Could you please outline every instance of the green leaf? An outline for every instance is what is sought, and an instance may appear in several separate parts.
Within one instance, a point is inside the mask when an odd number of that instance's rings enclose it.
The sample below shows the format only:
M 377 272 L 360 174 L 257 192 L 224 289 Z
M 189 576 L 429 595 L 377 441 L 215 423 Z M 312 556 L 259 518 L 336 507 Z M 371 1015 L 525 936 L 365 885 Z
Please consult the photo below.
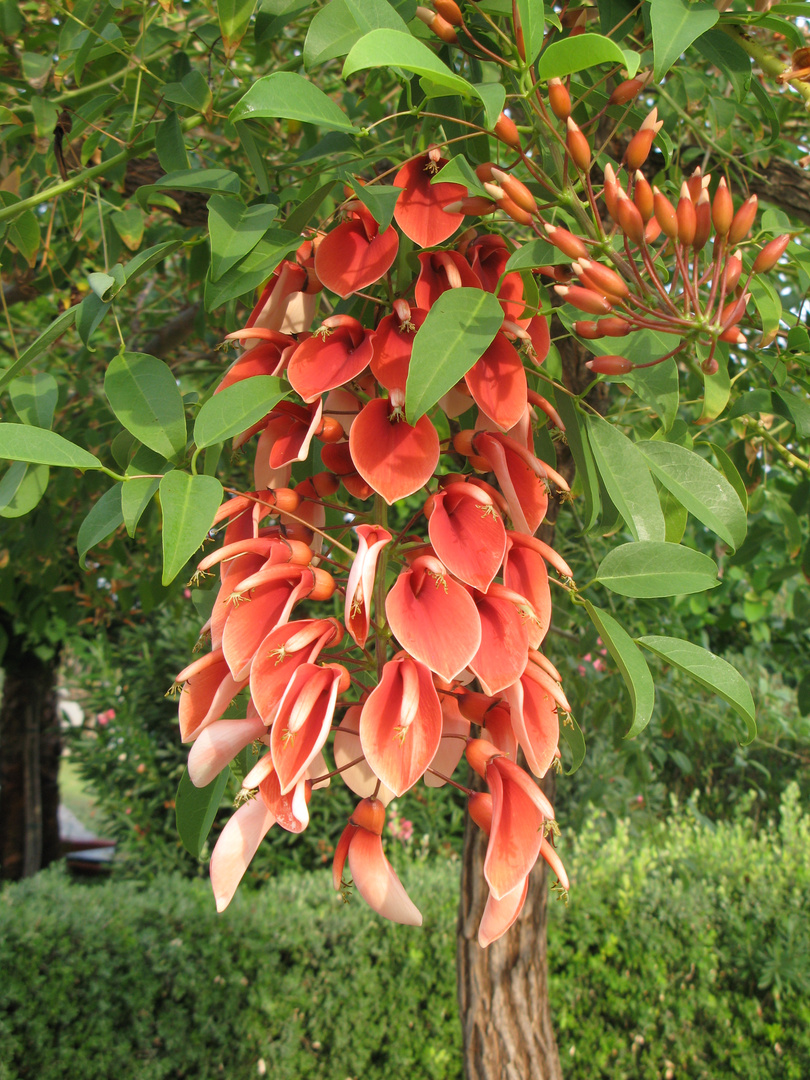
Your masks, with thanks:
M 171 103 L 187 107 L 205 116 L 212 105 L 212 93 L 207 81 L 200 71 L 192 69 L 183 78 L 180 82 L 172 82 L 163 87 L 162 94 L 165 100 Z M 228 4 L 229 0 L 218 0 L 218 10 L 221 12 L 223 2 Z
M 105 492 L 94 504 L 82 522 L 77 535 L 77 548 L 80 567 L 86 568 L 86 555 L 91 548 L 111 535 L 124 522 L 121 507 L 121 490 L 123 485 L 119 482 Z
M 81 340 L 90 352 L 94 352 L 89 343 L 91 338 L 111 307 L 111 303 L 105 303 L 93 292 L 89 292 L 75 310 L 76 328 Z
M 55 409 L 58 402 L 59 392 L 58 384 L 53 376 L 48 373 L 41 372 L 34 374 L 23 374 L 9 384 L 9 393 L 13 407 L 19 418 L 23 423 L 42 428 L 51 428 Z
M 167 174 L 154 184 L 141 186 L 136 190 L 135 197 L 141 205 L 145 205 L 152 193 L 164 190 L 178 190 L 210 194 L 214 192 L 239 194 L 241 182 L 237 174 L 229 170 L 218 168 L 198 169 L 179 170 Z
M 423 324 L 415 335 L 406 388 L 406 415 L 409 423 L 413 424 L 465 375 L 492 343 L 503 322 L 503 312 L 495 295 L 480 289 L 470 287 L 447 290 L 432 306 Z
M 223 42 L 226 59 L 231 60 L 236 52 L 246 32 L 256 6 L 256 0 L 217 0 L 216 8 Z
M 798 686 L 797 695 L 797 702 L 800 714 L 804 716 L 810 716 L 810 671 L 801 678 Z
M 715 443 L 702 441 L 695 444 L 697 446 L 706 446 L 714 455 L 724 476 L 734 490 L 747 515 L 748 511 L 748 494 L 741 476 L 729 455 L 722 447 Z
M 505 88 L 501 82 L 490 82 L 488 83 L 474 83 L 474 91 L 483 103 L 486 127 L 490 129 L 494 128 L 504 107 L 505 99 Z
M 557 410 L 566 426 L 566 439 L 576 467 L 574 490 L 581 489 L 584 500 L 584 506 L 578 506 L 582 530 L 586 534 L 596 523 L 601 507 L 598 473 L 588 438 L 585 417 L 568 394 L 560 392 L 556 397 Z
M 127 480 L 122 484 L 121 505 L 124 523 L 129 536 L 134 536 L 139 521 L 158 489 L 161 477 L 173 467 L 163 456 L 141 445 L 126 468 Z
M 545 13 L 543 4 L 535 0 L 517 0 L 517 7 L 524 40 L 526 62 L 531 65 L 537 57 L 543 45 L 545 26 Z
M 576 772 L 584 760 L 586 751 L 585 741 L 581 729 L 572 714 L 568 714 L 561 718 L 560 727 L 560 734 L 572 756 L 572 763 L 570 769 L 565 770 L 565 775 L 571 775 Z
M 177 830 L 183 845 L 195 858 L 199 858 L 219 807 L 228 779 L 229 771 L 226 767 L 213 781 L 203 788 L 196 788 L 192 783 L 185 768 L 176 794 L 175 805 Z
M 183 246 L 182 241 L 174 240 L 154 245 L 135 255 L 129 261 L 124 268 L 127 282 L 149 271 L 160 262 L 172 255 Z
M 576 36 L 553 42 L 546 47 L 537 65 L 537 78 L 541 81 L 547 81 L 552 78 L 563 78 L 568 75 L 605 63 L 618 64 L 624 67 L 626 63 L 624 52 L 613 40 L 596 33 L 584 33 Z
M 211 248 L 211 281 L 217 281 L 228 270 L 254 249 L 267 231 L 278 213 L 278 208 L 271 204 L 263 204 L 247 207 L 239 200 L 220 195 L 212 195 L 208 201 L 208 217 Z
M 222 274 L 221 278 L 216 283 L 207 278 L 205 285 L 205 309 L 209 312 L 231 300 L 248 294 L 266 281 L 279 263 L 301 244 L 301 235 L 280 229 L 270 229 L 256 247 L 238 264 Z
M 651 0 L 650 16 L 653 42 L 654 64 L 654 80 L 658 82 L 692 43 L 716 24 L 720 14 L 711 2 L 687 2 L 683 0 Z
M 663 541 L 665 536 L 665 524 L 658 497 L 647 463 L 636 445 L 614 426 L 598 416 L 588 414 L 587 425 L 590 442 L 601 478 L 609 495 L 635 539 L 645 541 Z
M 101 272 L 90 273 L 87 279 L 91 289 L 98 299 L 105 304 L 112 300 L 126 283 L 126 279 L 123 267 L 117 263 L 110 274 Z
M 407 32 L 406 24 L 387 0 L 331 0 L 316 13 L 309 26 L 303 52 L 305 65 L 308 68 L 347 54 L 355 43 L 366 33 L 374 29 L 385 28 Z
M 222 486 L 216 478 L 203 475 L 193 475 L 173 470 L 161 479 L 159 487 L 163 519 L 162 543 L 163 551 L 163 569 L 162 582 L 164 586 L 170 584 L 204 542 L 212 526 L 215 514 L 222 500 Z
M 650 441 L 637 444 L 657 479 L 694 517 L 724 541 L 733 551 L 743 543 L 747 529 L 747 514 L 737 494 L 722 474 L 695 452 L 677 444 L 658 441 Z
M 287 393 L 287 387 L 280 379 L 270 376 L 256 376 L 238 382 L 213 395 L 200 409 L 194 425 L 194 442 L 199 449 L 222 442 L 226 439 L 245 431 L 269 413 Z
M 76 316 L 76 307 L 70 307 L 69 309 L 61 313 L 35 340 L 19 357 L 11 366 L 0 375 L 0 390 L 2 390 L 30 364 L 48 349 L 50 345 L 66 331 L 74 323 Z
M 0 458 L 62 467 L 84 469 L 98 469 L 103 466 L 97 457 L 54 432 L 25 424 L 7 423 L 0 423 Z
M 704 396 L 702 412 L 698 423 L 704 423 L 715 419 L 724 411 L 730 396 L 731 385 L 727 362 L 727 358 L 721 355 L 717 355 L 719 367 L 717 372 L 711 376 L 703 372 L 704 386 Z
M 185 145 L 183 133 L 179 118 L 176 112 L 169 110 L 164 120 L 158 123 L 155 139 L 155 148 L 159 162 L 165 173 L 178 172 L 186 172 L 189 168 L 189 161 Z
M 476 93 L 472 85 L 445 65 L 426 44 L 407 33 L 390 29 L 379 29 L 366 34 L 352 48 L 345 61 L 342 74 L 344 79 L 358 71 L 370 68 L 398 68 L 421 76 L 437 86 L 453 94 L 469 97 Z
M 682 505 L 665 487 L 660 490 L 660 500 L 666 526 L 665 540 L 669 543 L 679 544 L 683 538 L 688 520 L 688 512 Z
M 167 458 L 174 458 L 185 450 L 187 436 L 183 400 L 173 374 L 165 362 L 146 354 L 129 352 L 117 355 L 109 364 L 104 381 L 105 393 L 112 409 L 121 424 L 146 446 Z
M 571 262 L 567 256 L 548 241 L 539 238 L 523 244 L 514 251 L 509 258 L 505 267 L 505 272 L 509 272 L 536 268 L 540 266 L 560 264 Z
M 669 431 L 677 417 L 679 402 L 679 381 L 677 365 L 674 357 L 648 368 L 636 369 L 614 380 L 630 386 L 639 397 L 643 401 L 658 415 L 665 431 Z M 621 350 L 617 348 L 617 355 L 625 355 Z
M 478 195 L 490 198 L 486 190 L 465 158 L 459 154 L 448 160 L 447 164 L 442 167 L 430 180 L 431 185 L 439 183 L 451 182 L 460 184 L 467 187 L 469 196 Z
M 397 200 L 403 188 L 390 185 L 371 184 L 367 185 L 360 184 L 355 178 L 350 176 L 349 181 L 358 198 L 368 209 L 380 227 L 380 232 L 385 231 L 391 223 Z
M 718 586 L 717 566 L 710 557 L 690 548 L 664 542 L 645 541 L 624 544 L 614 548 L 606 555 L 599 567 L 595 579 L 617 594 L 637 598 L 667 597 L 701 592 Z
M 775 394 L 784 407 L 778 409 L 781 415 L 785 415 L 794 424 L 797 434 L 803 438 L 810 436 L 810 403 L 804 395 L 776 388 Z
M 314 124 L 327 130 L 356 131 L 350 120 L 338 105 L 322 91 L 305 77 L 293 72 L 276 72 L 260 78 L 250 87 L 231 112 L 230 122 L 248 119 L 292 119 Z
M 782 303 L 777 291 L 769 280 L 760 276 L 754 276 L 748 285 L 750 291 L 761 320 L 763 334 L 767 336 L 776 331 L 780 323 L 782 312 Z
M 724 699 L 745 722 L 748 737 L 743 745 L 750 743 L 756 735 L 755 711 L 753 699 L 748 685 L 740 673 L 730 664 L 710 651 L 683 639 L 665 636 L 652 635 L 639 638 L 639 643 L 665 661 L 686 674 L 701 686 Z
M 0 483 L 0 515 L 4 518 L 15 518 L 22 517 L 36 507 L 44 494 L 49 481 L 50 471 L 47 465 L 32 464 L 23 462 L 16 462 L 11 465 Z
M 143 211 L 138 207 L 131 207 L 125 210 L 116 212 L 111 215 L 112 224 L 121 239 L 129 250 L 134 251 L 139 248 L 144 235 L 145 221 Z M 126 272 L 121 268 L 122 276 Z
M 589 601 L 585 601 L 585 607 L 601 638 L 621 673 L 630 695 L 633 709 L 633 720 L 625 738 L 636 737 L 647 725 L 652 716 L 655 700 L 655 686 L 647 664 L 641 652 L 631 637 L 612 615 L 593 606 Z
M 714 28 L 706 32 L 695 41 L 695 46 L 707 62 L 718 67 L 733 87 L 737 102 L 744 102 L 750 87 L 752 75 L 751 59 L 743 48 L 721 29 Z

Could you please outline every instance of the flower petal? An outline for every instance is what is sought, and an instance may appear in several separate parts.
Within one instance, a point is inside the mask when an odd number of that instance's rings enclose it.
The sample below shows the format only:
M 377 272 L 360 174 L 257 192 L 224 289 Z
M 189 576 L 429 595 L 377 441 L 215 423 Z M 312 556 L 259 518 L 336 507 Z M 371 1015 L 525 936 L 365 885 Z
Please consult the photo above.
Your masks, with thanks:
M 440 450 L 438 435 L 427 415 L 421 417 L 415 426 L 408 424 L 401 412 L 392 408 L 388 400 L 378 398 L 369 402 L 358 415 L 351 429 L 349 442 L 351 457 L 360 476 L 390 504 L 422 488 L 431 477 L 438 463 Z
M 383 852 L 381 837 L 363 828 L 356 828 L 349 845 L 348 858 L 351 875 L 358 892 L 369 906 L 384 918 L 407 925 L 422 926 L 422 916 L 409 897 Z
M 261 841 L 275 822 L 275 817 L 267 808 L 261 798 L 254 798 L 239 808 L 224 827 L 213 850 L 210 863 L 210 876 L 218 913 L 224 911 L 230 903 L 241 880 Z

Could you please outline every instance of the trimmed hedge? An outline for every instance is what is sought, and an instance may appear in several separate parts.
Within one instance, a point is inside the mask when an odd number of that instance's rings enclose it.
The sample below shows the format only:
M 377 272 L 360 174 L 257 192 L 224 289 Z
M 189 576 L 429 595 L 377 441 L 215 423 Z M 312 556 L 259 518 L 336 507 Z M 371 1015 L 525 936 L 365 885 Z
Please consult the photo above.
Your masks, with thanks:
M 129 882 L 78 886 L 55 871 L 7 888 L 0 898 L 0 1080 L 162 1080 L 168 1078 L 247 1080 L 267 1073 L 277 1080 L 381 1080 L 408 1074 L 420 1080 L 461 1080 L 460 1029 L 455 1010 L 454 964 L 458 866 L 440 862 L 411 867 L 405 882 L 427 918 L 422 931 L 382 923 L 357 899 L 345 908 L 322 873 L 286 876 L 257 893 L 238 895 L 228 912 L 218 918 L 205 884 L 168 877 L 140 891 Z M 673 1078 L 806 1080 L 810 1072 L 810 819 L 800 812 L 794 787 L 783 800 L 780 827 L 754 832 L 746 822 L 712 827 L 688 809 L 631 846 L 625 826 L 606 844 L 591 826 L 565 856 L 575 882 L 569 907 L 552 902 L 549 949 L 552 999 L 564 1071 L 569 1080 L 669 1080 Z

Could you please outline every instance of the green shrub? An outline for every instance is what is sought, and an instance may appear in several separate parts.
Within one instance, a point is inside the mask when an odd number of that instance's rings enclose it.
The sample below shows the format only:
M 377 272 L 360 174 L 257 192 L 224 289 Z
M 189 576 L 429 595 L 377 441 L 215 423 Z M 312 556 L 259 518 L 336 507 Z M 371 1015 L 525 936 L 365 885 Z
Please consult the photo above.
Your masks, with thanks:
M 285 875 L 258 891 L 242 892 L 219 918 L 205 883 L 166 877 L 139 891 L 130 881 L 78 886 L 55 871 L 7 888 L 0 896 L 0 1080 L 160 1080 L 174 1078 L 245 1080 L 259 1076 L 260 1060 L 273 1080 L 380 1080 L 407 1075 L 419 1080 L 461 1080 L 460 1029 L 456 1014 L 454 962 L 458 864 L 445 861 L 410 863 L 400 852 L 402 877 L 426 918 L 422 931 L 383 923 L 356 898 L 344 907 L 323 872 Z M 711 825 L 690 805 L 644 837 L 632 839 L 626 822 L 606 842 L 593 822 L 564 854 L 573 882 L 569 907 L 552 901 L 549 934 L 550 987 L 556 1030 L 567 1080 L 807 1080 L 810 1070 L 810 817 L 800 812 L 795 786 L 783 797 L 779 828 L 753 827 L 743 806 L 733 824 Z

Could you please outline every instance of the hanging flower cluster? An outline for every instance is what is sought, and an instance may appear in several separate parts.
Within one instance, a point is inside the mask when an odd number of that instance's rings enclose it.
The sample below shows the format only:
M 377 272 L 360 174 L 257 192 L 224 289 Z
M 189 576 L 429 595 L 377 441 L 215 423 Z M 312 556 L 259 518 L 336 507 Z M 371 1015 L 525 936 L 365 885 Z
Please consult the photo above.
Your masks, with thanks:
M 516 761 L 520 749 L 533 776 L 542 777 L 559 756 L 560 718 L 570 711 L 557 670 L 542 650 L 552 616 L 548 566 L 569 580 L 573 572 L 536 534 L 552 499 L 568 491 L 567 481 L 533 452 L 536 413 L 563 428 L 551 404 L 528 387 L 522 350 L 539 366 L 549 347 L 548 320 L 526 310 L 521 275 L 503 272 L 511 250 L 501 236 L 465 234 L 455 248 L 437 249 L 460 225 L 464 215 L 444 210 L 467 192 L 458 185 L 429 183 L 445 162 L 434 150 L 408 161 L 399 172 L 396 223 L 422 250 L 411 296 L 378 308 L 373 328 L 348 315 L 330 315 L 311 330 L 321 287 L 344 298 L 372 286 L 386 274 L 397 255 L 399 234 L 393 226 L 381 232 L 365 205 L 352 200 L 341 225 L 301 245 L 295 260 L 279 266 L 243 330 L 229 336 L 246 347 L 217 390 L 256 375 L 284 376 L 300 401 L 283 401 L 234 443 L 240 446 L 255 437 L 254 490 L 224 502 L 215 521 L 224 531 L 222 546 L 199 563 L 200 576 L 216 570 L 221 581 L 208 625 L 212 649 L 179 674 L 181 738 L 192 743 L 188 771 L 195 785 L 206 785 L 245 747 L 256 742 L 264 752 L 244 781 L 245 800 L 220 835 L 210 864 L 218 908 L 226 907 L 260 841 L 274 824 L 297 833 L 307 827 L 310 796 L 339 776 L 361 799 L 334 851 L 335 886 L 341 889 L 346 865 L 358 892 L 380 915 L 415 925 L 422 919 L 382 852 L 385 806 L 421 782 L 435 787 L 450 782 L 463 754 L 486 783 L 487 793 L 469 791 L 471 817 L 490 836 L 485 871 L 490 897 L 478 936 L 484 946 L 504 933 L 521 911 L 530 870 L 542 855 L 567 889 L 568 880 L 551 841 L 554 811 L 534 779 Z M 458 286 L 498 292 L 504 323 L 492 343 L 440 405 L 447 417 L 475 409 L 475 425 L 443 440 L 428 414 L 410 425 L 403 407 L 414 336 L 441 294 Z M 396 535 L 388 529 L 390 506 L 424 492 L 423 509 Z M 353 548 L 326 530 L 326 508 L 338 505 L 351 512 Z M 313 439 L 319 445 L 324 469 L 288 488 L 293 463 L 311 459 Z M 225 720 L 225 709 L 245 690 L 245 717 Z M 342 597 L 342 619 L 335 618 L 336 593 Z M 349 498 L 335 504 L 341 484 Z
M 485 195 L 437 178 L 447 164 L 437 147 L 409 159 L 396 174 L 395 224 L 384 227 L 355 188 L 347 189 L 342 221 L 326 233 L 315 232 L 275 271 L 244 328 L 228 336 L 243 349 L 216 392 L 259 374 L 283 378 L 292 392 L 234 443 L 255 442 L 252 491 L 233 494 L 216 515 L 223 545 L 200 562 L 199 573 L 218 572 L 219 586 L 209 624 L 211 651 L 181 672 L 180 725 L 194 785 L 207 785 L 243 748 L 255 743 L 261 755 L 244 780 L 242 803 L 222 832 L 210 862 L 217 908 L 225 909 L 264 835 L 274 826 L 299 833 L 309 825 L 309 800 L 338 777 L 361 799 L 334 849 L 335 889 L 344 889 L 346 870 L 371 908 L 393 921 L 418 925 L 422 918 L 383 853 L 385 806 L 420 783 L 464 789 L 472 819 L 489 836 L 484 871 L 490 894 L 478 937 L 485 946 L 505 933 L 522 910 L 530 872 L 541 855 L 567 890 L 568 878 L 553 845 L 554 811 L 537 782 L 559 760 L 560 728 L 571 711 L 546 645 L 551 618 L 549 567 L 570 586 L 573 571 L 537 534 L 552 501 L 568 495 L 567 481 L 534 450 L 538 426 L 565 429 L 553 405 L 529 385 L 526 372 L 538 372 L 549 350 L 549 325 L 528 279 L 507 266 L 515 245 L 496 233 L 468 229 L 449 244 L 466 219 L 498 211 L 564 253 L 572 265 L 536 267 L 566 303 L 599 319 L 574 323 L 575 332 L 590 339 L 652 328 L 711 343 L 705 370 L 711 372 L 716 341 L 733 341 L 749 298 L 736 248 L 751 229 L 757 203 L 752 197 L 735 212 L 723 182 L 710 203 L 706 179 L 696 172 L 684 185 L 676 208 L 639 172 L 660 127 L 654 109 L 627 147 L 625 184 L 608 166 L 599 197 L 591 187 L 591 144 L 572 118 L 567 87 L 552 79 L 544 113 L 591 207 L 593 229 L 582 236 L 546 219 L 531 190 L 508 170 L 487 162 L 476 170 Z M 493 294 L 503 317 L 489 344 L 433 409 L 410 422 L 405 406 L 414 341 L 445 293 L 458 288 Z M 543 187 L 549 185 L 525 153 L 514 121 L 503 113 L 493 131 Z M 416 277 L 397 295 L 392 288 L 402 232 L 416 246 Z M 487 790 L 471 791 L 452 776 L 464 756 Z M 784 236 L 762 250 L 751 272 L 770 268 L 788 244 Z M 633 366 L 622 356 L 591 360 L 593 371 L 619 375 Z M 429 18 L 433 31 L 455 38 L 449 4 Z M 322 465 L 290 487 L 293 465 L 315 460 L 318 447 Z M 645 85 L 637 79 L 614 90 L 615 101 L 628 101 Z M 246 702 L 242 719 L 223 718 L 237 696 Z M 356 298 L 349 315 L 328 297 Z M 701 259 L 714 230 L 711 258 Z M 673 269 L 664 281 L 662 255 Z

